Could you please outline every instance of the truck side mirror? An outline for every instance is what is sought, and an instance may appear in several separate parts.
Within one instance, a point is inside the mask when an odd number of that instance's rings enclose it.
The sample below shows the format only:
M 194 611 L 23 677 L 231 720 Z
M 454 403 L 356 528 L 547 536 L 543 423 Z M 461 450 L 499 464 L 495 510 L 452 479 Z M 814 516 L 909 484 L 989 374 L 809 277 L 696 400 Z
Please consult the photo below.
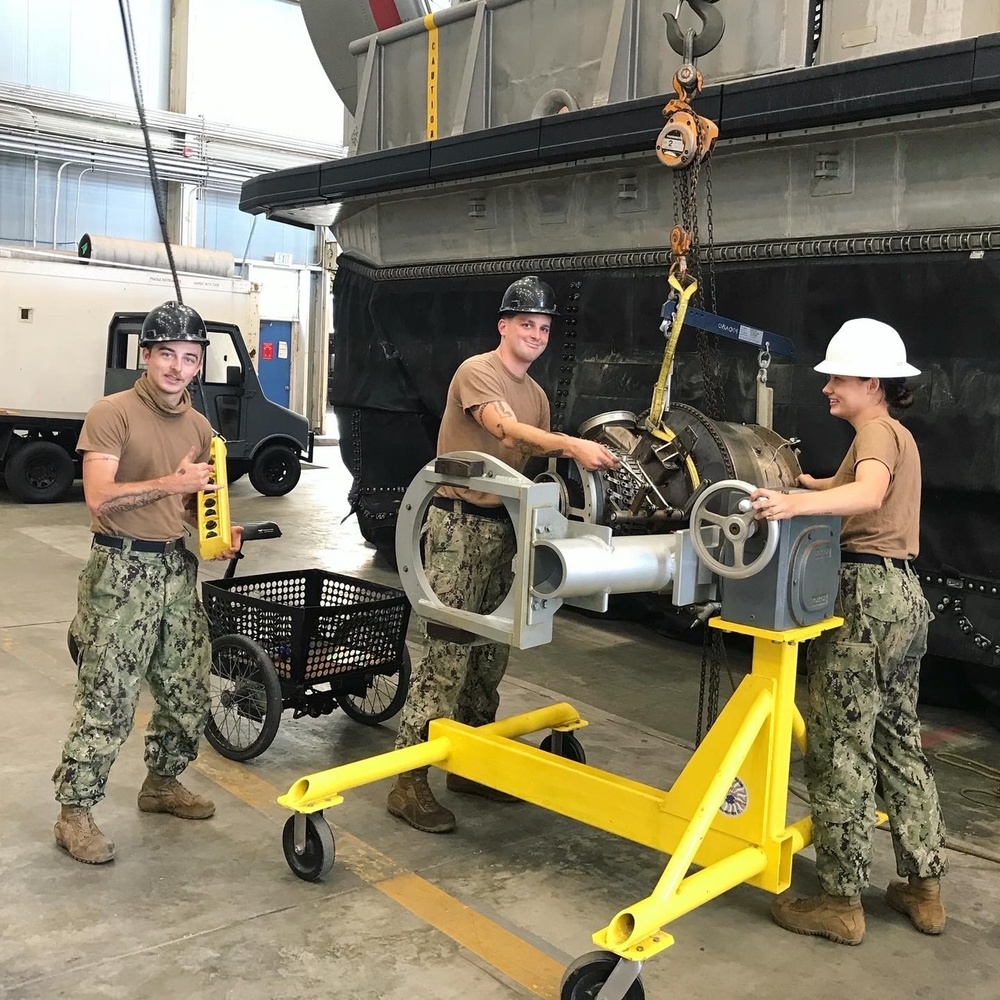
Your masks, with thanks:
M 232 387 L 241 386 L 243 383 L 243 371 L 241 367 L 237 366 L 227 366 L 226 373 L 226 385 Z

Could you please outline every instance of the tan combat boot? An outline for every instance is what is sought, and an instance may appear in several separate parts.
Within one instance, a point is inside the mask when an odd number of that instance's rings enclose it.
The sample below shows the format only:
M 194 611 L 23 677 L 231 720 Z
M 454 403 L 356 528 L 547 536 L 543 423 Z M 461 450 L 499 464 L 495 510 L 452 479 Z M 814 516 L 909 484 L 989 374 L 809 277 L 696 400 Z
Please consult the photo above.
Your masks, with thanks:
M 910 875 L 908 882 L 893 881 L 888 885 L 886 896 L 888 904 L 895 910 L 907 916 L 915 928 L 925 934 L 938 935 L 944 931 L 946 920 L 945 910 L 941 900 L 941 890 L 940 879 L 936 877 L 922 878 Z
M 862 942 L 865 932 L 865 917 L 859 896 L 839 897 L 821 893 L 811 897 L 798 899 L 788 896 L 774 900 L 771 910 L 772 916 L 778 925 L 787 930 L 800 934 L 824 937 L 834 942 L 849 945 L 857 945 Z
M 458 793 L 477 795 L 496 802 L 507 803 L 517 803 L 523 801 L 507 793 L 453 773 L 449 773 L 446 780 L 446 786 L 450 791 Z
M 399 774 L 390 789 L 387 800 L 387 809 L 393 815 L 402 819 L 417 830 L 432 833 L 445 833 L 453 831 L 457 825 L 454 814 L 437 801 L 428 784 L 427 767 Z
M 209 818 L 215 813 L 215 806 L 214 802 L 193 792 L 181 784 L 175 777 L 159 775 L 149 771 L 138 796 L 138 808 L 142 811 L 152 813 L 167 813 L 184 819 L 197 820 Z
M 102 832 L 95 823 L 89 808 L 63 805 L 54 829 L 56 843 L 77 861 L 89 864 L 103 864 L 114 860 L 115 846 Z

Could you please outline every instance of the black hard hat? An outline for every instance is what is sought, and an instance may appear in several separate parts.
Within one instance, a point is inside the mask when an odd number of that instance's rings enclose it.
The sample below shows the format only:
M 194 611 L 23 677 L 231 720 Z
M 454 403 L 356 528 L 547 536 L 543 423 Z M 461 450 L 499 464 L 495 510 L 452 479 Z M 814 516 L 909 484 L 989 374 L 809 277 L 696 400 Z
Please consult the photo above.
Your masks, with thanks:
M 498 314 L 503 317 L 515 314 L 529 313 L 559 316 L 553 290 L 548 284 L 532 274 L 518 279 L 509 286 L 504 294 Z
M 140 343 L 143 347 L 156 343 L 186 341 L 203 345 L 208 345 L 208 333 L 204 322 L 200 315 L 192 308 L 176 301 L 168 301 L 149 311 L 142 325 Z

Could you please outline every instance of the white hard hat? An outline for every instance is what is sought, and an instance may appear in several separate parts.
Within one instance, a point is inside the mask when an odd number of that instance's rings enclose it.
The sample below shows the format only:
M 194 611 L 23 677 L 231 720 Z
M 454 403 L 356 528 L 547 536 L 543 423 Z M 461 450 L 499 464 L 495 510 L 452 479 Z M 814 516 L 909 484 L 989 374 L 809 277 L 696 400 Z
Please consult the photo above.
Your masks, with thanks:
M 869 318 L 857 318 L 846 321 L 829 341 L 825 359 L 813 369 L 824 374 L 861 377 L 894 378 L 919 375 L 920 371 L 907 362 L 905 345 L 896 330 L 883 322 Z

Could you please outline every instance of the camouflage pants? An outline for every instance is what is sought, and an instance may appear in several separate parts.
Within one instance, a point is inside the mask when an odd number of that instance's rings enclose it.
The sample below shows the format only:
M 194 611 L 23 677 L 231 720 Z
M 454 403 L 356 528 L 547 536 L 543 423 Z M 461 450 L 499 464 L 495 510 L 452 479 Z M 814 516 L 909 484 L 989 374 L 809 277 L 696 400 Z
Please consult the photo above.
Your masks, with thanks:
M 413 667 L 407 700 L 402 711 L 396 743 L 398 749 L 425 740 L 430 719 L 449 717 L 475 727 L 494 721 L 499 703 L 498 687 L 508 665 L 509 645 L 494 643 L 473 646 L 427 638 L 424 658 Z M 512 582 L 511 564 L 517 547 L 511 522 L 449 512 L 433 507 L 429 510 L 425 548 L 425 565 L 430 586 L 445 605 L 479 613 L 492 611 L 501 603 Z
M 95 545 L 78 582 L 78 611 L 70 629 L 80 648 L 75 718 L 63 749 L 62 760 L 53 777 L 59 803 L 91 807 L 103 798 L 108 774 L 133 724 L 142 679 L 146 680 L 156 703 L 145 737 L 145 762 L 150 771 L 164 775 L 178 775 L 196 755 L 209 704 L 208 681 L 211 659 L 207 617 L 197 597 L 197 559 L 184 549 L 165 554 L 121 551 Z
M 843 564 L 835 613 L 844 617 L 846 623 L 814 640 L 808 652 L 808 684 L 806 776 L 812 803 L 817 872 L 822 889 L 833 896 L 856 895 L 868 885 L 876 809 L 875 789 L 877 775 L 890 822 L 898 875 L 941 876 L 948 868 L 943 850 L 945 831 L 934 778 L 922 748 L 916 709 L 920 661 L 926 649 L 929 610 L 916 576 L 909 569 L 863 564 Z

